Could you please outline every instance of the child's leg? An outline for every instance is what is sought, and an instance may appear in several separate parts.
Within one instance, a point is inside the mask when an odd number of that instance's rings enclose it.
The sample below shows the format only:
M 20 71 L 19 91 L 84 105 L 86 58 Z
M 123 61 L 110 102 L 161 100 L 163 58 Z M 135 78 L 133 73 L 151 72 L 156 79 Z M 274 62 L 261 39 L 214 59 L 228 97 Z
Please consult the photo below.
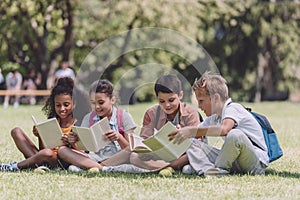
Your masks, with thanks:
M 38 153 L 38 149 L 37 148 L 33 143 L 20 128 L 19 129 L 18 127 L 11 130 L 11 135 L 16 145 L 20 152 L 22 152 L 25 158 L 28 158 Z
M 57 158 L 57 154 L 50 149 L 43 149 L 34 155 L 25 160 L 22 161 L 17 164 L 18 168 L 20 169 L 35 168 L 38 166 L 47 164 L 50 168 L 54 168 L 58 166 Z
M 130 148 L 128 147 L 127 147 L 123 149 L 111 157 L 100 163 L 103 165 L 108 166 L 115 166 L 123 164 L 128 164 L 130 163 L 129 159 L 131 154 Z
M 9 104 L 10 95 L 5 95 L 4 102 L 3 106 L 5 107 L 3 108 L 7 108 Z
M 171 162 L 171 164 L 169 166 L 176 170 L 181 170 L 183 167 L 184 166 L 188 164 L 189 164 L 188 158 L 186 154 L 183 155 L 177 159 Z
M 205 143 L 198 140 L 193 140 L 193 142 L 191 146 L 187 151 L 188 161 L 189 159 L 190 164 L 195 171 L 196 171 L 199 176 L 209 169 L 215 167 L 215 161 L 220 151 L 220 150 L 217 149 Z
M 130 156 L 130 163 L 131 163 L 136 166 L 144 169 L 155 170 L 160 170 L 170 165 L 171 164 L 163 160 L 152 160 L 152 158 L 146 158 L 142 160 L 139 156 L 141 156 L 140 155 L 136 153 L 132 153 Z M 144 156 L 148 156 L 146 155 L 141 155 Z
M 58 153 L 59 158 L 72 165 L 74 165 L 83 169 L 97 168 L 101 170 L 102 170 L 103 166 L 82 153 L 78 151 L 73 150 L 68 147 L 64 146 L 63 146 L 59 148 Z
M 259 158 L 256 155 L 255 150 L 253 145 L 247 136 L 241 131 L 237 129 L 232 129 L 228 134 L 225 142 L 219 155 L 216 160 L 216 167 L 217 167 L 229 170 L 232 168 L 232 163 L 236 160 L 238 164 L 241 171 L 236 171 L 242 173 L 259 174 L 264 173 L 264 169 L 260 164 Z

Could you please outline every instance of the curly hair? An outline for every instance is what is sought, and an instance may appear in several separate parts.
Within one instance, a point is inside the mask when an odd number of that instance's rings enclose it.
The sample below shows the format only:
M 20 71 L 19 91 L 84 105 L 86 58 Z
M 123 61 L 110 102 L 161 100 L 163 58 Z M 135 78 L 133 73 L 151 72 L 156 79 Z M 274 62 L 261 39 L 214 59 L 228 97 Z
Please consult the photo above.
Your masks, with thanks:
M 53 117 L 57 118 L 59 117 L 55 111 L 55 101 L 54 103 L 55 96 L 62 94 L 70 95 L 72 98 L 73 93 L 74 83 L 73 79 L 68 77 L 63 77 L 58 80 L 57 83 L 52 89 L 51 93 L 44 106 L 42 109 L 42 110 L 48 118 L 52 118 Z

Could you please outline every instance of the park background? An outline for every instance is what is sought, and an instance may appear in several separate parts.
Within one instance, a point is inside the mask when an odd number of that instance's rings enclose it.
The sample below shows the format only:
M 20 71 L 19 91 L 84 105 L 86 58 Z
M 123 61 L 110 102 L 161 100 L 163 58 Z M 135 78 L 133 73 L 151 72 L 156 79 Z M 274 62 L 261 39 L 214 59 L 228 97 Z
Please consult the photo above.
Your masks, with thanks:
M 42 74 L 42 82 L 41 89 L 51 89 L 55 73 L 61 60 L 67 60 L 78 75 L 85 60 L 97 46 L 113 36 L 122 33 L 115 45 L 119 48 L 118 57 L 106 66 L 100 66 L 102 78 L 106 78 L 114 83 L 120 83 L 121 90 L 136 96 L 133 102 L 122 101 L 122 93 L 119 97 L 120 106 L 129 111 L 140 126 L 143 113 L 147 107 L 154 104 L 153 85 L 149 84 L 141 90 L 135 90 L 135 84 L 142 83 L 150 75 L 157 78 L 162 71 L 140 70 L 136 67 L 149 63 L 155 63 L 181 75 L 192 84 L 196 77 L 200 76 L 197 67 L 204 57 L 194 54 L 194 46 L 190 46 L 191 52 L 186 51 L 186 57 L 160 49 L 138 49 L 127 53 L 126 50 L 133 39 L 130 31 L 150 27 L 172 30 L 200 44 L 214 62 L 216 67 L 228 82 L 231 97 L 261 113 L 267 115 L 277 133 L 285 155 L 271 165 L 265 176 L 233 176 L 210 180 L 200 177 L 188 176 L 178 173 L 169 178 L 152 175 L 98 174 L 85 172 L 77 174 L 63 171 L 54 171 L 47 174 L 36 174 L 31 171 L 13 173 L 1 172 L 0 193 L 3 199 L 76 199 L 185 199 L 189 198 L 228 199 L 300 199 L 299 170 L 299 130 L 298 126 L 300 93 L 300 51 L 299 44 L 300 6 L 299 1 L 261 1 L 255 0 L 236 1 L 232 0 L 224 1 L 199 0 L 177 1 L 133 1 L 67 0 L 2 0 L 0 4 L 0 65 L 5 76 L 15 66 L 25 75 L 27 68 L 32 67 Z M 17 109 L 0 107 L 1 115 L 1 133 L 0 145 L 2 149 L 1 163 L 21 160 L 22 156 L 15 147 L 9 133 L 12 127 L 21 126 L 30 136 L 32 125 L 30 115 L 34 114 L 42 120 L 45 116 L 40 112 L 43 102 L 42 98 L 39 105 L 34 106 L 24 105 Z M 131 75 L 133 81 L 118 82 L 126 72 L 135 69 Z M 107 46 L 102 50 L 108 54 L 111 47 Z M 156 37 L 157 42 L 165 39 Z M 212 144 L 221 145 L 218 140 Z M 105 60 L 106 55 L 100 58 Z
M 191 43 L 184 44 L 187 49 L 184 56 L 169 52 L 164 49 L 144 48 L 126 52 L 130 42 L 134 42 L 130 31 L 149 27 L 169 29 L 177 32 L 201 45 L 216 65 L 219 71 L 228 82 L 232 99 L 239 101 L 289 100 L 300 101 L 300 52 L 299 48 L 300 36 L 299 32 L 300 14 L 299 1 L 279 1 L 273 0 L 267 1 L 253 0 L 237 1 L 233 0 L 225 1 L 220 0 L 154 1 L 134 1 L 67 0 L 63 1 L 59 0 L 6 0 L 0 2 L 0 65 L 5 75 L 12 68 L 17 66 L 24 76 L 28 67 L 32 67 L 42 74 L 42 80 L 41 89 L 48 89 L 52 87 L 54 82 L 54 73 L 59 67 L 60 60 L 67 60 L 77 73 L 89 54 L 100 44 L 104 41 L 120 33 L 124 33 L 116 43 L 101 48 L 109 54 L 113 45 L 119 47 L 116 58 L 110 63 L 100 66 L 98 62 L 93 65 L 97 67 L 105 67 L 105 72 L 101 78 L 106 78 L 115 84 L 125 72 L 142 64 L 149 63 L 157 63 L 171 68 L 181 74 L 192 84 L 196 77 L 201 76 L 195 68 L 203 59 L 200 54 L 194 55 L 194 48 Z M 134 81 L 122 83 L 122 91 L 135 91 L 134 83 L 139 83 L 149 76 L 149 71 L 137 71 L 132 76 Z M 135 93 L 135 100 L 139 102 L 151 101 L 155 99 L 151 86 Z M 158 77 L 162 73 L 158 71 L 150 76 Z M 109 55 L 102 54 L 100 60 L 105 60 Z M 166 38 L 155 38 L 159 42 Z M 144 40 L 141 33 L 139 40 Z M 125 104 L 130 102 L 121 102 Z

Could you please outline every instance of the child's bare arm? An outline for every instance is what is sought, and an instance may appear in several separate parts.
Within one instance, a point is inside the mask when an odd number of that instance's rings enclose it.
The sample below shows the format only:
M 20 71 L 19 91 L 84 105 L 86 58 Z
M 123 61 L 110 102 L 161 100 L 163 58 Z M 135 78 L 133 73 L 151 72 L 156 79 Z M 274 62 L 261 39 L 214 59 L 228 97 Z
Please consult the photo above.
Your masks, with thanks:
M 40 137 L 37 129 L 36 126 L 33 126 L 32 132 L 34 136 L 35 135 L 38 139 L 39 148 L 40 150 L 45 148 L 45 147 Z

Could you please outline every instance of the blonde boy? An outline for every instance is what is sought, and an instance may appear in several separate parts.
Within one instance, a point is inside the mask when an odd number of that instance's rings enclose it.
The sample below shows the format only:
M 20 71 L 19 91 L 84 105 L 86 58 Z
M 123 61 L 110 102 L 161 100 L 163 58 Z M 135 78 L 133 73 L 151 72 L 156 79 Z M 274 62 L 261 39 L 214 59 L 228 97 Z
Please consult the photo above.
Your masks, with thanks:
M 222 136 L 224 139 L 224 143 L 221 149 L 214 148 L 200 141 L 194 140 L 192 145 L 187 153 L 190 164 L 190 168 L 189 173 L 195 173 L 199 175 L 224 175 L 232 172 L 239 173 L 260 174 L 264 173 L 269 161 L 267 148 L 262 131 L 261 127 L 251 114 L 241 105 L 233 102 L 228 96 L 228 90 L 225 79 L 219 75 L 215 75 L 205 72 L 200 79 L 195 81 L 193 87 L 198 103 L 199 108 L 204 111 L 207 117 L 198 127 L 185 127 L 175 131 L 169 135 L 170 139 L 175 143 L 180 143 L 186 138 L 206 136 Z

